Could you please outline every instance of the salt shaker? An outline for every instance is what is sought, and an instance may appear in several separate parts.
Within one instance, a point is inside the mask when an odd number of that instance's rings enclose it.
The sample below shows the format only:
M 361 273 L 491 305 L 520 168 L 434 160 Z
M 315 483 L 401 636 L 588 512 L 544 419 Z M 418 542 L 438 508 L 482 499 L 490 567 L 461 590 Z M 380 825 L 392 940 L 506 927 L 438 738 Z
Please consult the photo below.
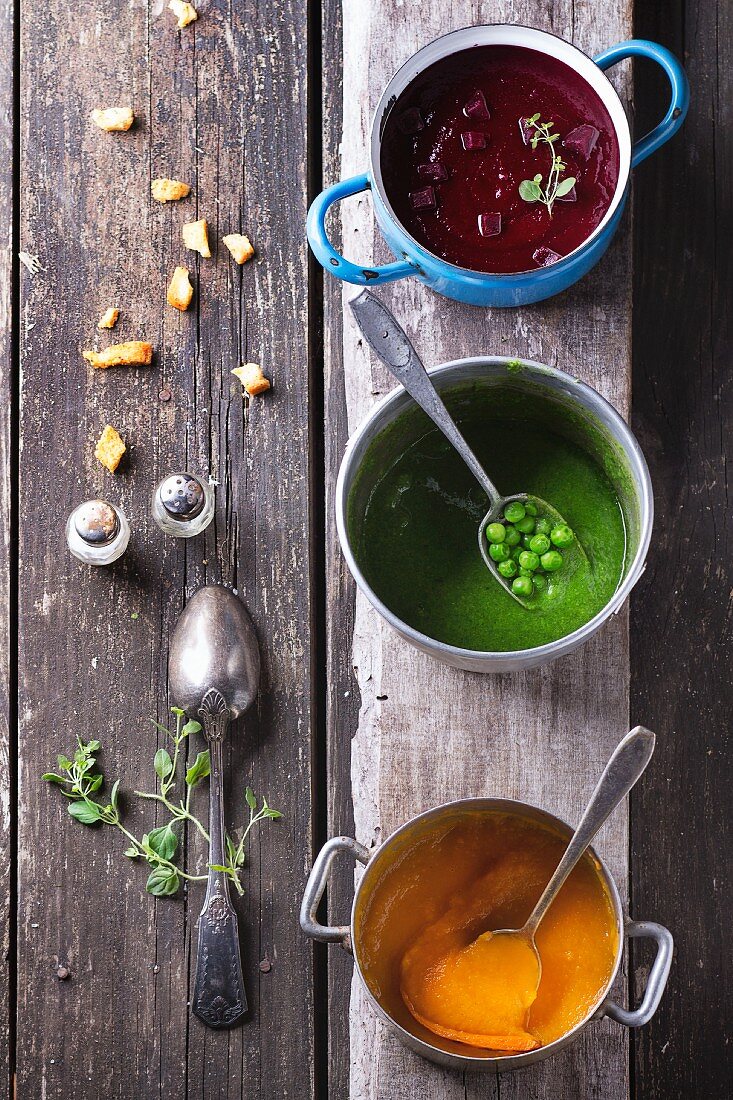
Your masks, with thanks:
M 84 502 L 74 509 L 66 523 L 66 538 L 70 552 L 78 559 L 86 564 L 104 566 L 111 564 L 122 556 L 127 548 L 130 536 L 130 528 L 126 517 L 120 509 L 102 499 L 92 499 Z
M 209 484 L 201 481 L 189 472 L 176 472 L 165 477 L 156 488 L 152 500 L 152 514 L 155 521 L 164 533 L 181 538 L 188 538 L 199 534 L 211 523 L 214 513 L 214 492 Z

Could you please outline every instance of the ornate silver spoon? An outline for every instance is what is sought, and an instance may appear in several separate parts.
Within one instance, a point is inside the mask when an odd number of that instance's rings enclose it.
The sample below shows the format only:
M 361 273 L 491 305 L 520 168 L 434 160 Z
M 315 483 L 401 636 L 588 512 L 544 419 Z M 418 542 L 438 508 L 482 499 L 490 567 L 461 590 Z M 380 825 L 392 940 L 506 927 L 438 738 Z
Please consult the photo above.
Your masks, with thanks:
M 231 1027 L 246 1013 L 247 1003 L 242 974 L 236 913 L 230 899 L 227 875 L 210 868 L 225 864 L 224 839 L 222 748 L 231 721 L 245 712 L 257 696 L 260 672 L 260 655 L 254 628 L 244 605 L 228 590 L 219 586 L 204 586 L 189 600 L 175 628 L 170 644 L 168 673 L 171 699 L 191 716 L 200 717 L 210 752 L 210 842 L 207 892 L 199 923 L 198 953 L 192 1012 L 211 1028 Z

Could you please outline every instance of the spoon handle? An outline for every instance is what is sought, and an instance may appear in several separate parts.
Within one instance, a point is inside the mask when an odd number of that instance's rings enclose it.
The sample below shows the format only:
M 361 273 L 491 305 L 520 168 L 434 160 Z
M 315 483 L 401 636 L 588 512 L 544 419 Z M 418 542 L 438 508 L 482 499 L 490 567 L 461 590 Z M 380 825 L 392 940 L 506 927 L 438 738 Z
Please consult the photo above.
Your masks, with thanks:
M 647 729 L 638 725 L 622 739 L 609 760 L 588 804 L 581 820 L 561 860 L 527 922 L 524 928 L 533 936 L 544 915 L 565 881 L 606 820 L 635 784 L 645 769 L 654 751 L 655 735 Z
M 213 1029 L 232 1027 L 248 1010 L 243 980 L 236 912 L 231 902 L 226 874 L 211 868 L 224 865 L 224 835 L 222 745 L 227 733 L 230 717 L 225 701 L 218 691 L 211 689 L 205 696 L 199 711 L 210 753 L 210 809 L 209 822 L 210 842 L 207 892 L 199 923 L 198 950 L 192 1009 L 196 1016 Z
M 503 499 L 455 424 L 409 339 L 392 314 L 380 300 L 368 290 L 363 290 L 350 300 L 349 305 L 365 340 L 398 381 L 453 445 L 489 498 L 492 508 Z

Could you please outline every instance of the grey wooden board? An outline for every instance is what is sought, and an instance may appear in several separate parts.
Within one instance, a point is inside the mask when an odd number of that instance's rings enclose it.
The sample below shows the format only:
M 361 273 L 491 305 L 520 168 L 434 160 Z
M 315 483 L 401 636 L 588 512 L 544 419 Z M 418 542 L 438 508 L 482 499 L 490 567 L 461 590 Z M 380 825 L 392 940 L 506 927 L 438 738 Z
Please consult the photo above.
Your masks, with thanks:
M 447 799 L 486 793 L 523 798 L 575 821 L 607 757 L 629 723 L 628 619 L 625 610 L 578 653 L 544 669 L 516 676 L 483 677 L 448 669 L 417 653 L 395 637 L 347 580 L 331 528 L 328 597 L 330 671 L 329 764 L 332 789 L 351 782 L 355 834 L 365 845 L 377 844 L 413 814 Z M 481 311 L 439 298 L 413 280 L 378 290 L 413 336 L 428 363 L 484 352 L 524 356 L 558 365 L 591 383 L 627 415 L 630 389 L 630 237 L 627 219 L 618 238 L 598 268 L 577 287 L 554 301 L 519 311 Z M 343 62 L 342 132 L 326 125 L 326 167 L 345 178 L 367 168 L 366 145 L 371 114 L 389 76 L 421 45 L 455 27 L 482 22 L 527 22 L 569 38 L 590 54 L 631 35 L 631 5 L 618 3 L 599 20 L 591 5 L 557 2 L 540 11 L 531 3 L 420 5 L 420 19 L 408 19 L 406 7 L 395 0 L 343 1 L 343 44 L 336 40 L 337 12 L 327 5 L 324 70 L 336 75 Z M 622 1029 L 606 1022 L 593 1024 L 574 1047 L 551 1061 L 499 1081 L 442 1071 L 405 1051 L 375 1019 L 356 980 L 351 987 L 348 1064 L 343 1014 L 331 1013 L 331 1093 L 361 1100 L 429 1095 L 437 1100 L 499 1094 L 519 1098 L 541 1095 L 622 1100 L 629 1095 L 628 1038 Z M 327 419 L 342 441 L 345 421 L 351 432 L 392 384 L 386 371 L 367 354 L 349 317 L 342 325 L 342 307 L 353 290 L 326 293 Z M 339 227 L 345 255 L 366 264 L 389 258 L 375 227 L 368 195 L 343 203 Z M 627 815 L 621 810 L 606 827 L 599 843 L 623 894 L 627 887 Z M 353 893 L 341 875 L 331 890 L 331 916 L 342 923 Z M 331 798 L 331 832 L 342 831 L 349 811 L 337 796 Z M 343 959 L 333 959 L 332 987 L 346 979 Z M 335 477 L 339 455 L 329 448 L 327 482 Z M 628 95 L 628 74 L 617 71 L 613 77 L 623 96 Z M 353 677 L 343 652 L 352 652 Z
M 309 852 L 311 824 L 308 378 L 304 365 L 308 321 L 303 226 L 306 204 L 306 17 L 299 1 L 232 6 L 220 0 L 200 5 L 200 21 L 180 33 L 162 2 L 54 7 L 28 0 L 22 23 L 21 115 L 23 203 L 20 246 L 39 257 L 43 271 L 21 278 L 22 432 L 20 575 L 20 728 L 17 1096 L 172 1097 L 309 1096 L 313 1088 L 312 953 L 293 933 Z M 208 1031 L 188 1014 L 201 886 L 174 901 L 155 901 L 143 893 L 144 871 L 123 860 L 121 837 L 77 826 L 39 776 L 77 733 L 102 738 L 106 772 L 121 776 L 123 790 L 149 784 L 156 735 L 146 718 L 166 716 L 166 643 L 186 596 L 207 580 L 234 585 L 252 611 L 264 654 L 260 704 L 239 729 L 229 755 L 229 817 L 242 821 L 246 781 L 286 814 L 255 837 L 240 918 L 251 1020 L 229 1033 Z M 134 529 L 130 551 L 115 568 L 93 571 L 71 560 L 63 544 L 62 521 L 76 501 L 103 492 L 126 509 Z M 216 520 L 204 537 L 188 544 L 163 538 L 147 515 L 155 479 L 186 465 L 218 480 Z M 157 351 L 153 367 L 93 373 L 80 357 L 81 348 L 134 337 L 151 339 Z M 94 441 L 107 420 L 119 427 L 131 451 L 126 465 L 114 479 L 93 458 Z M 274 390 L 246 406 L 229 369 L 250 358 L 261 362 Z M 103 134 L 88 120 L 92 107 L 131 102 L 139 119 L 128 134 Z M 192 268 L 195 304 L 182 316 L 165 305 L 165 286 L 177 262 Z M 180 223 L 206 215 L 216 247 L 214 260 L 200 260 L 181 246 Z M 150 179 L 172 175 L 194 185 L 190 199 L 163 207 L 150 199 Z M 259 257 L 240 271 L 219 241 L 224 232 L 249 232 Z M 96 334 L 98 315 L 113 303 L 123 314 L 111 336 Z M 155 814 L 129 810 L 135 831 L 153 823 Z M 72 970 L 66 983 L 54 976 L 57 958 Z M 206 862 L 192 839 L 189 863 Z

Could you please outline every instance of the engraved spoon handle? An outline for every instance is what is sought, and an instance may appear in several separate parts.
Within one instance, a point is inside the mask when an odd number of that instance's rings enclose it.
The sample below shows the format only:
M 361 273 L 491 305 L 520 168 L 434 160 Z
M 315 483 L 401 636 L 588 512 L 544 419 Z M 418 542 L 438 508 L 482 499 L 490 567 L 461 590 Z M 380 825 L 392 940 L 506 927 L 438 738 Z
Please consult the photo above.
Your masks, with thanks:
M 452 444 L 489 498 L 492 509 L 504 499 L 490 479 L 454 422 L 408 337 L 384 304 L 368 290 L 363 290 L 350 300 L 349 305 L 365 340 L 398 381 Z
M 243 979 L 236 912 L 231 902 L 227 874 L 211 868 L 224 865 L 224 828 L 222 746 L 230 721 L 229 713 L 224 700 L 218 692 L 208 692 L 199 711 L 210 753 L 210 805 L 209 826 L 210 836 L 208 880 L 206 896 L 199 923 L 198 951 L 192 1010 L 197 1017 L 212 1028 L 226 1028 L 232 1026 L 248 1011 Z

